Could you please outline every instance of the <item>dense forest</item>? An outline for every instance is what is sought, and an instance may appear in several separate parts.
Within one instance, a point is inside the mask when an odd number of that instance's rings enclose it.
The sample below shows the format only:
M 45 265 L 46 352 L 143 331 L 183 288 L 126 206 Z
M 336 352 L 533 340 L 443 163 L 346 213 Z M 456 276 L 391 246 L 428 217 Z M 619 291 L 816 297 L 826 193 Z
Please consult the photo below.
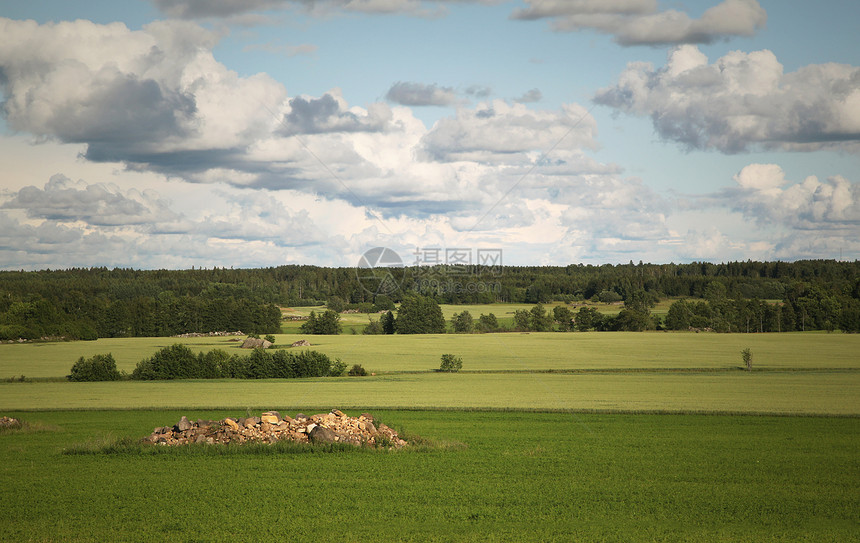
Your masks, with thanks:
M 131 270 L 103 268 L 0 272 L 0 339 L 55 337 L 93 339 L 97 337 L 166 336 L 190 332 L 240 330 L 249 333 L 271 333 L 280 330 L 280 306 L 315 305 L 335 301 L 349 306 L 375 304 L 379 291 L 395 302 L 401 302 L 405 293 L 415 292 L 449 304 L 508 302 L 533 303 L 586 300 L 615 300 L 641 307 L 641 301 L 674 297 L 692 299 L 669 315 L 672 329 L 705 324 L 717 330 L 774 331 L 840 328 L 849 331 L 860 331 L 860 262 L 817 260 L 790 262 L 748 262 L 675 264 L 573 265 L 562 267 L 514 267 L 446 266 L 373 270 L 379 277 L 354 268 L 331 268 L 295 265 L 258 269 Z

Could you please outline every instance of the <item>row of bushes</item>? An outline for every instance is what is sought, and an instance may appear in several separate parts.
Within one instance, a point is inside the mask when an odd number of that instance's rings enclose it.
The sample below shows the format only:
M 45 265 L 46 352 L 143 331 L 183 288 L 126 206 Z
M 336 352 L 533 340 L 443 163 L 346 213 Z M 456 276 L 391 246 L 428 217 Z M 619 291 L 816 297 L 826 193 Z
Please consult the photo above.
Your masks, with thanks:
M 196 354 L 183 344 L 175 344 L 157 351 L 154 355 L 139 362 L 129 377 L 117 370 L 115 360 L 111 354 L 94 356 L 89 358 L 82 357 L 74 364 L 68 377 L 69 381 L 104 381 L 119 380 L 127 377 L 138 380 L 202 379 L 231 378 L 248 379 L 340 376 L 346 374 L 346 364 L 339 359 L 332 360 L 327 355 L 314 351 L 289 352 L 282 350 L 271 351 L 256 349 L 249 355 L 230 354 L 220 348 L 208 352 Z

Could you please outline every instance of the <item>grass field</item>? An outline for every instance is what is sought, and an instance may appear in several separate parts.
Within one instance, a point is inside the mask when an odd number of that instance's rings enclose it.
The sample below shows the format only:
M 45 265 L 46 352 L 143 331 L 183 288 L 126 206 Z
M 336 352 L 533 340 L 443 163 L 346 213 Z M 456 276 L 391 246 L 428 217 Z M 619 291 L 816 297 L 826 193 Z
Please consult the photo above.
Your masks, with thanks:
M 465 371 L 514 371 L 600 369 L 700 369 L 725 370 L 742 366 L 740 351 L 748 346 L 753 354 L 753 367 L 759 369 L 860 369 L 860 335 L 815 333 L 768 334 L 730 334 L 590 332 L 586 333 L 511 333 L 497 334 L 386 336 L 301 336 L 312 341 L 313 349 L 341 359 L 350 365 L 358 363 L 373 372 L 428 371 L 438 367 L 441 354 L 452 353 L 463 357 Z M 21 375 L 33 378 L 61 377 L 67 375 L 77 357 L 112 352 L 120 369 L 130 372 L 140 360 L 151 355 L 159 348 L 178 342 L 204 352 L 218 347 L 233 352 L 242 352 L 231 338 L 129 338 L 125 339 L 100 339 L 96 341 L 0 345 L 0 380 Z M 276 335 L 276 345 L 285 345 L 299 338 L 289 335 Z
M 460 441 L 461 449 L 428 452 L 243 455 L 182 454 L 134 455 L 123 454 L 65 455 L 62 449 L 88 441 L 149 434 L 153 427 L 172 423 L 181 415 L 214 419 L 240 412 L 162 411 L 16 413 L 41 430 L 0 433 L 0 507 L 0 539 L 7 541 L 487 541 L 790 541 L 845 542 L 858 540 L 860 418 L 843 419 L 654 415 L 578 415 L 545 413 L 377 412 L 388 423 L 431 439 Z
M 31 409 L 82 409 L 210 407 L 261 408 L 273 405 L 302 406 L 465 409 L 469 408 L 578 410 L 754 413 L 860 415 L 860 372 L 741 372 L 713 373 L 689 372 L 671 373 L 564 374 L 445 374 L 441 373 L 393 374 L 360 378 L 325 378 L 290 380 L 219 380 L 148 382 L 69 383 L 60 382 L 0 383 L 0 410 Z
M 77 357 L 112 352 L 125 372 L 159 348 L 179 341 L 196 350 L 239 349 L 226 338 L 142 338 L 85 342 L 0 345 L 0 379 L 23 375 L 44 380 L 0 383 L 0 415 L 20 416 L 30 427 L 20 431 L 0 431 L 0 541 L 260 541 L 858 541 L 860 498 L 860 335 L 653 333 L 571 333 L 398 336 L 307 336 L 318 350 L 378 373 L 374 376 L 310 379 L 79 383 L 60 381 Z M 129 437 L 138 438 L 185 415 L 192 419 L 244 415 L 247 410 L 278 409 L 285 413 L 326 411 L 334 406 L 353 414 L 369 410 L 389 424 L 432 440 L 462 444 L 452 449 L 390 453 L 365 451 L 303 454 L 220 454 L 206 448 L 150 453 L 65 455 L 62 450 Z M 462 373 L 434 373 L 442 353 L 463 356 Z M 740 350 L 751 348 L 754 372 L 741 371 Z M 299 339 L 284 333 L 276 345 Z

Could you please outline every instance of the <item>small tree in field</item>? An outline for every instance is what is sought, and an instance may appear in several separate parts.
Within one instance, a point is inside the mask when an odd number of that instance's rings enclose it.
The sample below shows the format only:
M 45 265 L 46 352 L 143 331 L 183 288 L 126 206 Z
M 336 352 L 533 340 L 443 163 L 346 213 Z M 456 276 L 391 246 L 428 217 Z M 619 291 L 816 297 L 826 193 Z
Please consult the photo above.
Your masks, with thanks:
M 750 348 L 746 348 L 741 351 L 742 357 L 745 367 L 747 371 L 751 371 L 752 361 L 752 354 Z
M 439 370 L 445 372 L 455 372 L 459 371 L 462 367 L 462 359 L 459 357 L 452 354 L 443 354 L 441 358 L 441 362 Z

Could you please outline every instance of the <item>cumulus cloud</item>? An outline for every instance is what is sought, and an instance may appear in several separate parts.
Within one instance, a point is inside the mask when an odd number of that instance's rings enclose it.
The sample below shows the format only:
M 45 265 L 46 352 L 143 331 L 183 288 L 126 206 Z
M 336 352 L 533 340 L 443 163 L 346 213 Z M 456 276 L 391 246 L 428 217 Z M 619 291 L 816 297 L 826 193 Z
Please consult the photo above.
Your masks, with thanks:
M 786 179 L 781 167 L 774 164 L 749 164 L 733 177 L 737 186 L 723 194 L 733 203 L 733 209 L 762 224 L 770 225 L 776 223 L 803 230 L 842 230 L 856 238 L 860 238 L 860 184 L 837 175 L 821 181 L 815 176 L 810 176 L 798 183 L 793 183 Z
M 493 163 L 506 162 L 531 162 L 536 158 L 528 155 L 547 151 L 552 148 L 566 149 L 596 146 L 596 122 L 586 110 L 577 104 L 563 105 L 560 111 L 534 110 L 522 104 L 511 104 L 497 100 L 490 103 L 481 104 L 473 109 L 459 109 L 455 117 L 442 119 L 422 138 L 421 147 L 427 158 L 439 161 L 459 161 L 464 160 Z
M 795 151 L 811 151 L 826 148 L 856 150 L 860 141 L 860 67 L 832 63 L 806 66 L 787 74 L 772 52 L 765 50 L 748 53 L 733 51 L 711 64 L 696 46 L 686 45 L 672 50 L 664 67 L 656 70 L 650 63 L 630 63 L 614 86 L 597 91 L 594 101 L 634 115 L 651 117 L 655 128 L 662 138 L 678 142 L 689 148 L 705 149 L 714 148 L 726 153 L 736 153 L 758 148 Z
M 412 82 L 397 82 L 390 88 L 386 94 L 386 100 L 408 106 L 447 106 L 457 103 L 457 98 L 454 89 L 449 87 L 441 87 L 435 84 L 427 84 Z
M 708 43 L 736 36 L 751 36 L 766 23 L 766 13 L 756 0 L 726 0 L 706 10 L 699 19 L 692 19 L 686 13 L 675 10 L 658 11 L 657 0 L 526 0 L 528 7 L 514 11 L 511 18 L 523 20 L 551 19 L 551 28 L 557 31 L 575 31 L 590 29 L 612 35 L 617 43 L 624 46 Z
M 136 190 L 123 191 L 117 187 L 103 184 L 87 184 L 82 181 L 74 182 L 62 174 L 55 174 L 42 189 L 32 186 L 23 187 L 9 200 L 0 207 L 8 209 L 20 209 L 25 211 L 28 217 L 58 221 L 82 221 L 90 225 L 103 226 L 122 226 L 153 223 L 176 220 L 180 216 L 169 208 L 169 203 L 154 191 L 144 189 L 142 193 Z
M 348 109 L 345 101 L 338 95 L 327 93 L 320 98 L 296 97 L 289 101 L 289 112 L 284 115 L 282 133 L 287 135 L 302 134 L 317 134 L 335 132 L 371 132 L 382 131 L 393 117 L 389 107 L 384 104 L 374 104 L 366 110 L 359 108 Z
M 0 20 L 0 70 L 3 75 L 4 111 L 9 128 L 68 143 L 86 144 L 85 158 L 98 161 L 124 161 L 132 163 L 174 164 L 191 155 L 217 150 L 210 158 L 225 157 L 229 151 L 242 148 L 272 129 L 273 117 L 261 104 L 279 104 L 287 97 L 283 86 L 263 74 L 242 79 L 213 59 L 211 50 L 219 36 L 192 23 L 178 21 L 154 22 L 134 32 L 120 23 L 100 25 L 85 21 L 38 24 L 33 21 Z

